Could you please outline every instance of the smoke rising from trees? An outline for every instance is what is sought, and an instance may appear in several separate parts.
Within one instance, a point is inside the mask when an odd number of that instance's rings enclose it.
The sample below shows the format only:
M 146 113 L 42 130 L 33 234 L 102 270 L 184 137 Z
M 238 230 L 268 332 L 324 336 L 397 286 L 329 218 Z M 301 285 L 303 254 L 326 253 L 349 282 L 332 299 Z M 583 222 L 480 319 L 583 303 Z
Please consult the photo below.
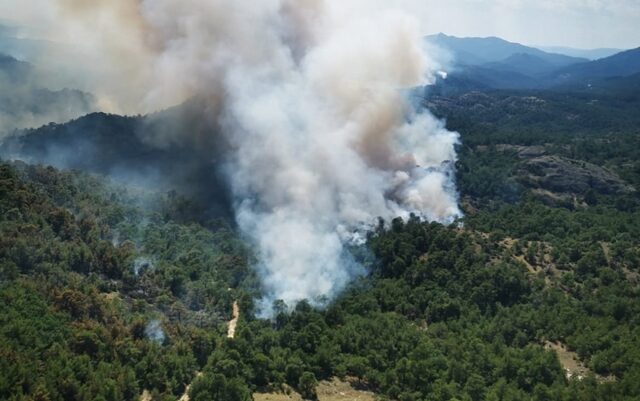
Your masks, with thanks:
M 460 214 L 451 174 L 458 137 L 427 111 L 414 108 L 408 96 L 413 88 L 429 84 L 439 65 L 426 54 L 417 20 L 404 11 L 381 7 L 373 9 L 361 1 L 281 0 L 248 1 L 205 0 L 107 0 L 101 1 L 61 0 L 57 2 L 58 23 L 52 26 L 52 36 L 67 39 L 87 56 L 76 66 L 88 73 L 100 105 L 130 112 L 148 112 L 175 105 L 197 95 L 208 100 L 207 112 L 214 116 L 229 148 L 223 167 L 230 186 L 238 225 L 257 248 L 265 293 L 264 308 L 267 312 L 272 301 L 280 298 L 290 305 L 305 298 L 315 304 L 341 290 L 362 269 L 351 261 L 345 246 L 361 240 L 361 232 L 377 222 L 378 217 L 388 220 L 413 213 L 430 220 L 450 222 Z M 164 135 L 157 146 L 182 140 Z

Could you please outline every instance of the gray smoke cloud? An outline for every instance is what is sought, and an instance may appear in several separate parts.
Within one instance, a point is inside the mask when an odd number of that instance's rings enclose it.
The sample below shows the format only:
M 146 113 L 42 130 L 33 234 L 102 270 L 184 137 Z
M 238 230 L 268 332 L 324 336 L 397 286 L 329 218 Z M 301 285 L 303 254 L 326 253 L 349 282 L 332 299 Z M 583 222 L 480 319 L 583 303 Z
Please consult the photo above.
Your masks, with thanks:
M 303 298 L 317 304 L 339 292 L 361 269 L 348 258 L 347 245 L 362 241 L 362 232 L 378 220 L 416 214 L 428 220 L 450 222 L 460 215 L 452 172 L 458 134 L 449 131 L 426 110 L 415 109 L 408 98 L 410 89 L 431 83 L 440 66 L 426 54 L 418 22 L 408 12 L 385 5 L 370 7 L 366 1 L 276 0 L 183 0 L 115 0 L 103 1 L 59 0 L 57 14 L 65 23 L 55 25 L 52 36 L 65 38 L 87 54 L 97 86 L 92 89 L 104 105 L 131 111 L 149 111 L 172 105 L 198 94 L 207 98 L 230 147 L 224 166 L 233 194 L 236 217 L 240 228 L 257 247 L 264 288 L 263 310 L 268 313 L 272 300 L 281 299 L 291 306 Z

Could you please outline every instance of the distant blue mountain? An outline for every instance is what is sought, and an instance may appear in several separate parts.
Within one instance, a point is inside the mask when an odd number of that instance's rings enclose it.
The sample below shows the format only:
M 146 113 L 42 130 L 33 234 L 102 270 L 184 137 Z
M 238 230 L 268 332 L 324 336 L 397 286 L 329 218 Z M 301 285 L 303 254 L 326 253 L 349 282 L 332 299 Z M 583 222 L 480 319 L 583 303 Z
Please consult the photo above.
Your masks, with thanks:
M 26 82 L 30 77 L 34 67 L 29 63 L 18 60 L 11 56 L 0 53 L 0 83 L 4 86 L 9 84 L 13 85 Z
M 582 62 L 589 61 L 587 59 L 567 56 L 562 54 L 550 53 L 531 47 L 516 43 L 510 42 L 500 38 L 494 37 L 480 38 L 476 37 L 462 38 L 440 34 L 425 37 L 427 42 L 448 51 L 454 59 L 454 63 L 459 66 L 480 65 L 502 61 L 514 55 L 523 54 L 534 56 L 556 67 L 560 67 Z
M 582 83 L 587 85 L 592 81 L 598 80 L 606 78 L 631 76 L 640 72 L 640 48 L 637 48 L 619 53 L 609 57 L 589 62 L 576 64 L 559 69 L 552 74 L 549 78 L 550 82 L 555 85 L 572 84 L 577 84 Z
M 17 128 L 23 128 L 43 125 L 53 121 L 62 122 L 87 113 L 94 110 L 96 101 L 93 95 L 78 90 L 66 89 L 52 91 L 37 84 L 37 79 L 35 79 L 34 66 L 30 63 L 18 60 L 13 57 L 0 53 L 0 138 Z
M 558 69 L 557 65 L 550 62 L 541 57 L 525 53 L 518 53 L 512 55 L 501 61 L 483 64 L 482 67 L 499 71 L 516 73 L 525 75 L 531 77 L 540 77 Z
M 624 51 L 626 49 L 607 48 L 585 49 L 580 49 L 568 47 L 554 46 L 547 46 L 543 47 L 537 47 L 540 49 L 547 52 L 561 54 L 573 57 L 585 58 L 591 60 L 595 60 L 612 56 L 613 55 Z
M 461 82 L 465 82 L 466 86 L 476 89 L 522 89 L 537 88 L 542 86 L 539 80 L 533 77 L 511 70 L 498 70 L 483 66 L 470 66 L 450 74 L 446 81 L 457 78 Z
M 439 80 L 438 86 L 447 86 L 446 91 L 482 89 L 539 89 L 550 88 L 580 90 L 598 85 L 599 90 L 610 90 L 621 87 L 622 82 L 636 83 L 637 79 L 619 80 L 612 79 L 640 74 L 640 48 L 626 51 L 593 61 L 544 51 L 494 37 L 484 38 L 459 38 L 442 34 L 426 37 L 427 41 L 449 53 L 453 59 L 447 80 Z

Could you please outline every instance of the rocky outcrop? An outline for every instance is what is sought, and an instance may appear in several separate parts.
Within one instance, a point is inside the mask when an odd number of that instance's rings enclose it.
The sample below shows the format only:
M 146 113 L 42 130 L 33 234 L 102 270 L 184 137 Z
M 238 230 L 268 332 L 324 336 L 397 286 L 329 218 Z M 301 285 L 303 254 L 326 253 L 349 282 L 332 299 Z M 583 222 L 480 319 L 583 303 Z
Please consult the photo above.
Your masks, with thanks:
M 515 145 L 505 144 L 496 144 L 496 150 L 503 152 L 514 152 L 521 158 L 530 158 L 542 156 L 547 153 L 545 146 L 540 145 L 530 146 Z
M 603 194 L 618 194 L 633 190 L 615 173 L 607 169 L 588 162 L 574 160 L 554 155 L 544 155 L 526 160 L 521 166 L 519 173 L 520 182 L 528 187 L 544 189 L 555 193 L 578 194 L 584 194 L 591 190 Z

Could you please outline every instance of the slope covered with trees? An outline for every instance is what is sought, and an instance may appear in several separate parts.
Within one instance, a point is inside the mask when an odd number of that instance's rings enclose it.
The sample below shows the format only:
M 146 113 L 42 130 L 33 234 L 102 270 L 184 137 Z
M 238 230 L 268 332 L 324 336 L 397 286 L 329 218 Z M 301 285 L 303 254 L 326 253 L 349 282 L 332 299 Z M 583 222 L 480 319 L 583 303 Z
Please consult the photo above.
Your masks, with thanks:
M 210 221 L 208 228 L 182 218 L 190 203 L 172 194 L 157 195 L 124 188 L 81 173 L 63 173 L 50 168 L 2 164 L 0 168 L 0 269 L 1 275 L 0 298 L 0 399 L 105 400 L 137 399 L 143 389 L 151 389 L 156 394 L 181 394 L 199 367 L 205 363 L 224 327 L 231 304 L 238 296 L 232 288 L 241 288 L 253 279 L 247 267 L 248 253 L 224 222 Z
M 294 306 L 276 302 L 273 320 L 254 317 L 261 284 L 251 268 L 256 256 L 227 220 L 202 218 L 200 205 L 175 192 L 151 192 L 84 173 L 18 163 L 0 164 L 0 400 L 134 400 L 144 396 L 156 400 L 176 400 L 186 392 L 192 400 L 250 400 L 255 391 L 286 391 L 291 388 L 312 399 L 319 380 L 343 377 L 389 400 L 637 400 L 640 396 L 640 197 L 640 162 L 635 98 L 532 92 L 489 92 L 450 96 L 430 94 L 429 106 L 463 136 L 457 176 L 465 217 L 451 227 L 414 219 L 382 222 L 368 236 L 366 245 L 351 250 L 369 272 L 321 311 L 304 302 Z M 226 337 L 234 300 L 242 309 L 234 338 Z

